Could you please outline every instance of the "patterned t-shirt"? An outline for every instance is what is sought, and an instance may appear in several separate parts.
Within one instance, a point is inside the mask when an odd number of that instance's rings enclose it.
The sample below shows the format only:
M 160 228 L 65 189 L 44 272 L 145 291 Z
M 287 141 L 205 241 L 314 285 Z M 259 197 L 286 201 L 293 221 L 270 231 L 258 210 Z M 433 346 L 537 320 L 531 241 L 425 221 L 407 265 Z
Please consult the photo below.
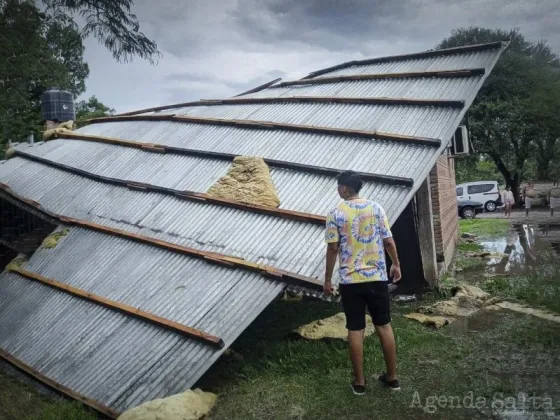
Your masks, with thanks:
M 369 200 L 361 199 L 344 201 L 328 214 L 326 224 L 326 243 L 339 243 L 339 271 L 342 284 L 348 284 L 373 281 L 388 281 L 384 250 L 383 239 L 391 237 L 390 225 L 384 210 L 379 204 Z

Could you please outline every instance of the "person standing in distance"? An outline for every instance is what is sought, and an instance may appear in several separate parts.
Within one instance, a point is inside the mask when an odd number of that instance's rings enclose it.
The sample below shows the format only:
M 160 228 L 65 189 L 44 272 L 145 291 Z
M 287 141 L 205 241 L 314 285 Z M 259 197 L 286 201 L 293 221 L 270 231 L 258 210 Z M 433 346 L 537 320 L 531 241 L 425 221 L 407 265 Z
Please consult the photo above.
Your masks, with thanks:
M 355 395 L 364 395 L 366 385 L 363 366 L 363 346 L 367 308 L 371 315 L 376 332 L 380 339 L 386 365 L 386 372 L 378 378 L 384 385 L 394 390 L 400 390 L 396 369 L 396 353 L 395 342 L 391 324 L 387 268 L 384 249 L 389 255 L 392 262 L 390 273 L 394 283 L 401 279 L 401 271 L 396 247 L 384 209 L 376 202 L 360 198 L 359 193 L 363 184 L 360 175 L 353 171 L 345 171 L 338 176 L 338 193 L 344 201 L 328 214 L 326 222 L 326 237 L 327 247 L 324 292 L 327 296 L 332 293 L 332 277 L 337 258 L 339 262 L 340 284 L 339 290 L 345 315 L 351 361 L 353 366 L 354 378 L 350 385 Z
M 507 217 L 511 217 L 511 212 L 512 208 L 515 203 L 515 201 L 513 193 L 509 184 L 503 194 L 503 201 L 505 205 L 505 216 Z

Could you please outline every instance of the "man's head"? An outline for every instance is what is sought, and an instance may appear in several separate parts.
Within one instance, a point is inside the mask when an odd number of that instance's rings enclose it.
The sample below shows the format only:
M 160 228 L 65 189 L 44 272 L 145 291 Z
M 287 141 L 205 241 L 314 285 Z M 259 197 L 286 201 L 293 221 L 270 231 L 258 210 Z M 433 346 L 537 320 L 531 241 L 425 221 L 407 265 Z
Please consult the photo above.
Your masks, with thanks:
M 506 190 L 509 191 L 511 190 L 511 186 L 507 185 L 509 186 L 506 186 Z
M 363 185 L 363 182 L 360 175 L 353 171 L 346 171 L 341 173 L 338 177 L 338 192 L 341 198 L 346 199 L 358 195 Z

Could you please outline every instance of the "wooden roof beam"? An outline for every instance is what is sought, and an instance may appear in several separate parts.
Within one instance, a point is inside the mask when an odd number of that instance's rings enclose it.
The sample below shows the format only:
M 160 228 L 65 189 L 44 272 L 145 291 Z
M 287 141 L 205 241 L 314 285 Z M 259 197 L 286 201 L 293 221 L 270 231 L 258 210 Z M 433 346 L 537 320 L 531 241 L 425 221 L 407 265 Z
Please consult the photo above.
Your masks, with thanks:
M 36 281 L 47 286 L 71 295 L 125 314 L 154 324 L 165 329 L 181 334 L 185 336 L 221 349 L 225 345 L 224 341 L 220 338 L 207 333 L 164 318 L 142 310 L 83 290 L 20 268 L 15 267 L 8 270 L 22 276 L 30 280 Z

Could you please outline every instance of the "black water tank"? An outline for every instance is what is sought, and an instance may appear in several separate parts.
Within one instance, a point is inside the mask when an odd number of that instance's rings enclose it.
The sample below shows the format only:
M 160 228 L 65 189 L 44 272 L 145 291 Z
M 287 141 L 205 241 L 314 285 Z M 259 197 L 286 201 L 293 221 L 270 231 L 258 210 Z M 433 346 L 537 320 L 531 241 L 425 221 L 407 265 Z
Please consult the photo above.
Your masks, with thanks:
M 74 99 L 72 93 L 54 88 L 51 88 L 43 93 L 41 97 L 41 108 L 43 120 L 59 121 L 61 122 L 75 119 Z

